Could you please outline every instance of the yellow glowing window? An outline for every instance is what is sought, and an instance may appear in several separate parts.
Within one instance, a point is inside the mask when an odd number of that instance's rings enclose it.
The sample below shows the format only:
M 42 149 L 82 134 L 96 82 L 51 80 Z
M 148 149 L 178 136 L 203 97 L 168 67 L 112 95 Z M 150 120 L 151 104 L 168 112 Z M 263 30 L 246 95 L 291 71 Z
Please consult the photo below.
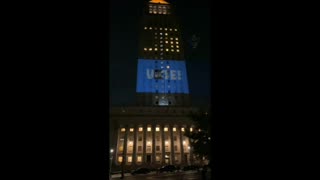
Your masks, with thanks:
M 175 38 L 175 40 L 178 40 L 178 38 Z
M 166 141 L 165 140 L 165 144 L 168 144 L 170 142 Z
M 131 163 L 132 161 L 132 156 L 128 156 L 128 162 Z
M 157 48 L 153 49 L 156 51 L 157 51 Z
M 157 14 L 157 11 L 153 11 L 154 14 Z
M 121 156 L 118 157 L 118 162 L 120 162 L 121 163 L 123 159 L 123 157 Z
M 173 40 L 172 36 L 170 39 L 171 40 Z
M 130 132 L 133 132 L 134 130 L 134 128 L 130 128 Z
M 162 30 L 162 28 L 159 29 Z
M 173 41 L 169 42 L 172 44 L 173 44 Z
M 152 30 L 152 27 L 149 27 L 150 30 Z
M 168 43 L 168 41 L 165 41 L 165 43 Z
M 173 131 L 176 132 L 176 128 L 174 126 Z
M 144 27 L 144 29 L 147 29 L 147 27 Z
M 123 151 L 123 146 L 119 146 L 119 151 L 123 152 L 121 151 Z
M 169 30 L 172 31 L 171 27 Z
M 178 48 L 176 51 L 179 52 Z
M 183 132 L 186 130 L 182 127 L 181 130 Z
M 177 31 L 177 29 L 175 29 L 173 30 Z
M 190 128 L 190 132 L 194 131 L 193 130 L 193 128 Z
M 171 48 L 174 48 L 173 44 L 172 46 L 171 44 Z
M 176 42 L 176 44 L 179 44 L 179 42 Z
M 147 51 L 147 48 L 144 48 L 145 51 Z
M 162 33 L 159 34 L 162 35 Z
M 169 49 L 166 49 L 166 51 L 169 51 Z
M 178 44 L 176 47 L 177 48 L 179 48 Z
M 166 11 L 163 11 L 163 14 L 166 14 Z
M 157 132 L 161 130 L 160 129 L 159 127 L 156 127 L 156 130 Z
M 149 51 L 152 51 L 152 48 L 149 48 Z
M 142 162 L 142 156 L 137 156 L 137 162 Z
M 164 131 L 167 132 L 168 130 L 167 126 L 166 128 L 165 126 Z
M 148 131 L 150 132 L 151 131 L 151 127 L 148 127 L 147 130 Z
M 174 52 L 174 49 L 171 49 L 172 52 Z
M 186 141 L 183 141 L 184 146 L 186 143 Z
M 125 132 L 125 128 L 121 128 L 121 132 Z
M 142 132 L 143 130 L 143 128 L 141 127 L 139 127 L 139 132 Z
M 167 31 L 167 28 L 165 28 L 165 31 Z
M 166 37 L 168 34 L 169 33 L 165 33 Z

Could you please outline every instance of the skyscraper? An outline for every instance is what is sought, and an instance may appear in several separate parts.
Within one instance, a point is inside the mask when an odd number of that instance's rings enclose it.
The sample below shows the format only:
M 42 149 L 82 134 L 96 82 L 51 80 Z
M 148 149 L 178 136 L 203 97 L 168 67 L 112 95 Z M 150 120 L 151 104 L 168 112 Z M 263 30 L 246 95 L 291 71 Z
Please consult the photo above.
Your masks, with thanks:
M 190 104 L 188 81 L 184 55 L 183 43 L 181 33 L 178 21 L 174 14 L 174 10 L 169 3 L 163 0 L 151 0 L 148 4 L 144 11 L 144 15 L 142 19 L 140 31 L 140 37 L 137 82 L 137 90 L 136 88 L 138 105 L 145 106 L 189 106 Z
M 189 139 L 183 135 L 186 130 L 195 131 L 194 126 L 192 121 L 188 115 L 192 112 L 196 112 L 197 108 L 191 107 L 190 103 L 188 82 L 181 31 L 177 19 L 174 15 L 174 11 L 170 4 L 163 0 L 150 0 L 144 10 L 144 14 L 140 26 L 139 56 L 137 61 L 137 84 L 136 88 L 137 100 L 137 106 L 112 107 L 110 111 L 110 142 L 113 149 L 113 167 L 119 170 L 121 164 L 128 169 L 133 169 L 137 167 L 150 167 L 157 168 L 165 164 L 188 165 L 195 163 Z

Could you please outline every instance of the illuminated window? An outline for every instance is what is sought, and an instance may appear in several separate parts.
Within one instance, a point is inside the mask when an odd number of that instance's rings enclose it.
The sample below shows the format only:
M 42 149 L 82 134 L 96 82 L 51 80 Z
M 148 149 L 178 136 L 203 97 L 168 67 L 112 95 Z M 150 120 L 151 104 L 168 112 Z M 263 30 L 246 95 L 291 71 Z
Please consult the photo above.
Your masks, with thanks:
M 133 132 L 134 130 L 134 128 L 130 128 L 130 132 Z
M 154 14 L 157 14 L 157 11 L 153 11 Z
M 163 48 L 159 49 L 162 51 L 163 51 Z M 163 46 L 161 45 L 160 45 L 161 47 Z M 162 54 L 161 53 L 161 55 L 162 55 Z
M 165 141 L 165 144 L 168 145 L 170 143 L 167 141 Z
M 163 14 L 166 14 L 166 11 L 163 11 Z
M 174 127 L 173 126 L 173 131 L 176 132 L 176 128 Z
M 147 130 L 148 131 L 150 132 L 151 131 L 151 127 L 148 127 Z
M 162 33 L 159 34 L 162 35 Z
M 165 28 L 165 31 L 167 31 L 167 28 Z M 167 34 L 167 33 L 166 32 L 166 34 Z
M 159 127 L 156 127 L 156 130 L 157 132 L 161 130 L 160 129 Z
M 156 156 L 156 161 L 159 162 L 160 162 L 160 156 Z
M 186 141 L 183 141 L 184 146 L 186 143 Z
M 121 156 L 118 157 L 118 162 L 120 162 L 121 163 L 123 159 L 123 157 Z
M 171 49 L 172 52 L 174 52 L 174 49 Z
M 163 44 L 160 44 L 160 47 L 163 47 Z
M 125 132 L 125 128 L 121 128 L 121 132 Z
M 166 51 L 169 51 L 169 49 L 166 49 Z
M 176 47 L 177 48 L 179 48 L 178 44 Z
M 171 44 L 171 48 L 174 48 L 173 44 L 172 46 Z
M 162 28 L 159 29 L 162 30 Z
M 159 38 L 162 39 L 162 37 Z
M 178 48 L 176 51 L 179 52 L 180 52 Z
M 183 132 L 186 130 L 182 127 L 181 130 Z
M 175 29 L 173 30 L 177 31 L 177 29 Z
M 193 128 L 190 128 L 190 132 L 194 131 L 193 130 Z
M 139 127 L 139 132 L 142 132 L 143 130 L 143 128 L 141 127 Z
M 167 126 L 166 128 L 165 126 L 164 131 L 167 132 L 168 130 Z
M 149 51 L 152 51 L 152 48 L 149 48 Z
M 165 41 L 165 43 L 168 43 L 168 41 Z
M 178 38 L 175 38 L 175 40 L 178 40 Z
M 176 44 L 179 44 L 179 42 L 176 42 Z
M 145 31 L 147 28 L 148 27 L 144 27 Z
M 152 27 L 149 27 L 150 30 L 152 30 Z
M 145 51 L 147 51 L 147 48 L 144 48 Z
M 168 69 L 171 67 L 168 65 L 167 68 Z
M 166 37 L 168 34 L 169 33 L 165 33 Z
M 142 162 L 142 156 L 137 156 L 137 162 Z
M 131 163 L 132 161 L 132 156 L 128 156 L 128 162 Z
M 156 51 L 157 51 L 157 48 L 153 49 Z
M 173 40 L 172 36 L 170 39 L 171 40 Z
M 171 31 L 172 31 L 171 27 L 170 30 Z
M 160 43 L 163 43 L 163 41 L 160 41 Z

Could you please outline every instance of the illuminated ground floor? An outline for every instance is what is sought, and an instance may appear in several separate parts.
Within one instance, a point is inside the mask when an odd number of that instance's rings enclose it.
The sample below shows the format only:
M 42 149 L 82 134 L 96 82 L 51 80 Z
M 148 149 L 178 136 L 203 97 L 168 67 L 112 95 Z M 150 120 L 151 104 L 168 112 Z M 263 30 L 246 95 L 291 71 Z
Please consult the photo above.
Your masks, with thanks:
M 192 123 L 188 115 L 191 111 L 195 111 L 195 108 L 163 108 L 155 107 L 147 108 L 132 107 L 130 108 L 124 108 L 112 109 L 110 120 L 114 123 L 110 125 L 112 129 L 110 142 L 111 142 L 112 153 L 111 154 L 113 167 L 119 167 L 122 163 L 126 168 L 133 169 L 137 167 L 142 167 L 157 168 L 167 164 L 183 166 L 186 165 L 199 164 L 200 162 L 193 155 L 190 143 L 189 138 L 185 137 L 184 133 L 186 129 L 193 131 L 195 130 Z

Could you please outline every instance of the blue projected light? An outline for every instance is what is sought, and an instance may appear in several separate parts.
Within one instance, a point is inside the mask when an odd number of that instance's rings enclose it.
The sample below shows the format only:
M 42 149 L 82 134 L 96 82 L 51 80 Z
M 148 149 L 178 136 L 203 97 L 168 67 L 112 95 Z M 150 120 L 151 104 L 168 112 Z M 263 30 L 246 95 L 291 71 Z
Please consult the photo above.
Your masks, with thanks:
M 187 77 L 185 61 L 177 61 L 169 60 L 171 61 L 163 60 L 152 60 L 138 59 L 137 87 L 136 91 L 140 93 L 180 93 L 189 94 L 189 91 Z

